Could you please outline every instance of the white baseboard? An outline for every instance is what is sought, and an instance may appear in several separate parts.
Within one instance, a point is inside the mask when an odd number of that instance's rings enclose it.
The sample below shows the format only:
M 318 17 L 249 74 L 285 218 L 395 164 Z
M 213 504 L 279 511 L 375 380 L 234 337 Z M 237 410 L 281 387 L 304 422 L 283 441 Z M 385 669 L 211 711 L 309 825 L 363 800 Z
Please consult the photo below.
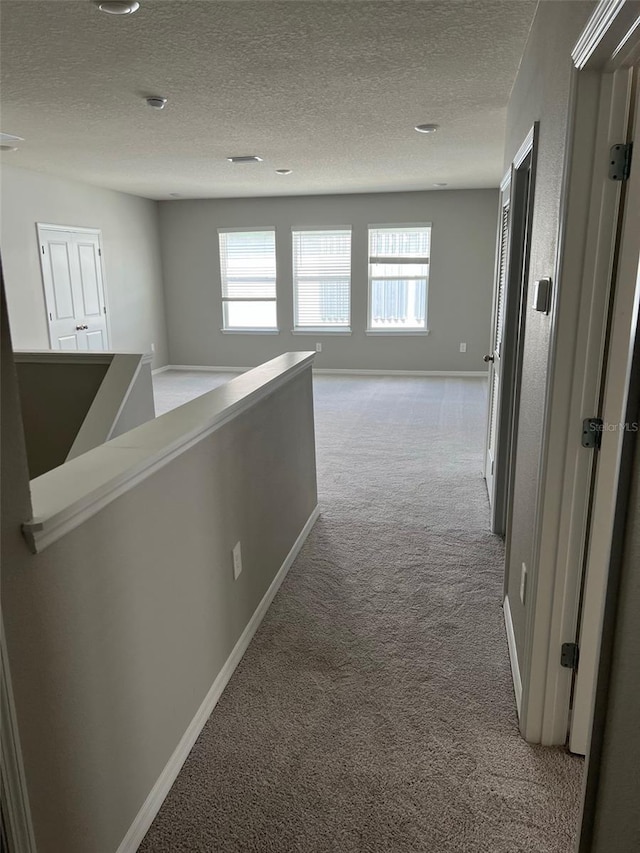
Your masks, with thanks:
M 208 693 L 141 808 L 124 838 L 118 848 L 116 853 L 135 853 L 161 807 L 200 733 L 220 698 L 227 684 L 249 645 L 255 633 L 319 515 L 321 510 L 316 506 L 303 528 L 271 584 L 215 680 Z
M 517 654 L 517 650 L 514 630 L 508 596 L 506 596 L 504 602 L 503 608 L 508 647 L 515 696 L 518 714 L 519 718 L 521 714 L 522 684 Z
M 232 367 L 218 366 L 196 365 L 172 364 L 161 370 L 183 371 L 202 372 L 219 372 L 242 373 L 252 369 L 251 367 Z
M 172 369 L 171 365 L 166 365 L 161 367 L 154 369 L 151 370 L 153 376 L 161 374 L 168 371 L 168 370 Z
M 313 374 L 335 375 L 406 376 L 438 377 L 479 378 L 486 379 L 488 375 L 487 371 L 433 371 L 411 370 L 332 368 L 317 368 L 313 367 Z M 251 369 L 247 367 L 229 367 L 194 365 L 169 365 L 152 372 L 155 375 L 168 370 L 185 371 L 218 372 L 241 373 Z
M 313 367 L 313 373 L 329 375 L 333 374 L 340 375 L 367 375 L 394 376 L 437 377 L 484 378 L 486 379 L 488 375 L 487 371 L 433 371 L 411 370 L 364 369 L 347 369 L 317 368 Z

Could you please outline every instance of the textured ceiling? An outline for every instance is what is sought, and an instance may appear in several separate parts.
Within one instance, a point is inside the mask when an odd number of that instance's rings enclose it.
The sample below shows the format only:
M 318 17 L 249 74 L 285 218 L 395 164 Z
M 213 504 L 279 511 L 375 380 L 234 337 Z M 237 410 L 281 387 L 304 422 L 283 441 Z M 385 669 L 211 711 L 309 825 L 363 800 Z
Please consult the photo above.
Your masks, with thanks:
M 426 189 L 441 181 L 453 188 L 496 186 L 500 180 L 506 106 L 537 3 L 526 0 L 444 0 L 142 0 L 139 12 L 121 18 L 102 13 L 88 0 L 2 0 L 0 130 L 26 138 L 18 152 L 2 153 L 2 161 L 156 199 L 179 193 L 187 197 L 227 197 Z M 232 165 L 224 159 L 231 154 L 259 154 L 265 162 L 255 165 Z M 143 98 L 156 94 L 169 98 L 164 111 L 150 110 Z M 442 129 L 428 136 L 414 132 L 414 124 L 435 121 Z M 293 174 L 285 177 L 274 174 L 277 168 L 292 168 Z

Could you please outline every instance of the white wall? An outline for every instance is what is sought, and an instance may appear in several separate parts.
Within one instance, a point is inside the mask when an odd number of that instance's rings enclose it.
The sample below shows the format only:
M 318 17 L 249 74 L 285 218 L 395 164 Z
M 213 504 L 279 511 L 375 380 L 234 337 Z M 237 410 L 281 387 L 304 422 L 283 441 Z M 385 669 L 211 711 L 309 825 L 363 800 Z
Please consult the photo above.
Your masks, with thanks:
M 36 222 L 52 224 L 100 228 L 102 233 L 112 350 L 147 353 L 155 343 L 154 367 L 167 364 L 168 356 L 158 225 L 157 204 L 152 201 L 2 164 L 1 176 L 1 202 L 0 241 L 13 343 L 16 349 L 49 349 L 49 341 L 36 230 Z
M 343 368 L 455 371 L 484 371 L 483 357 L 489 346 L 498 198 L 496 189 L 326 196 L 159 202 L 170 356 L 171 363 L 241 367 L 256 365 L 286 351 L 312 349 L 317 341 L 323 342 L 323 352 L 315 359 L 317 368 Z M 377 223 L 408 223 L 433 222 L 431 275 L 429 284 L 428 325 L 432 333 L 425 337 L 366 337 L 368 280 L 367 225 Z M 352 225 L 352 336 L 292 336 L 293 312 L 291 258 L 291 227 L 308 225 Z M 222 324 L 217 229 L 221 227 L 250 227 L 275 226 L 278 270 L 278 295 L 279 335 L 225 335 L 220 332 Z M 467 354 L 459 353 L 459 342 L 467 342 Z

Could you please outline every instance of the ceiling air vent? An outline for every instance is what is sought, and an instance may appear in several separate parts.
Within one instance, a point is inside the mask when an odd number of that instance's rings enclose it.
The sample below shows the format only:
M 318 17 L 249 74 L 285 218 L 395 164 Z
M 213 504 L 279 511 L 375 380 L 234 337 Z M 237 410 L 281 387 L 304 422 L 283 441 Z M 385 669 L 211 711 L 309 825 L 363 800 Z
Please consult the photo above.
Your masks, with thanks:
M 240 156 L 231 156 L 226 159 L 230 162 L 240 164 L 253 163 L 257 163 L 262 162 L 262 158 L 256 155 L 244 155 Z

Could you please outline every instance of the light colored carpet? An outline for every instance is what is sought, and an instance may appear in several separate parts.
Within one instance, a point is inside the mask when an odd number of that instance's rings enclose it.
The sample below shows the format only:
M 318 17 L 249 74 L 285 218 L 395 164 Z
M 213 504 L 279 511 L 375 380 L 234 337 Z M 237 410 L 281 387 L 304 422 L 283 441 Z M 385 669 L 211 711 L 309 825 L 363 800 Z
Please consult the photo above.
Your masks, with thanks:
M 485 410 L 485 384 L 474 379 L 350 378 L 322 376 L 315 379 L 319 478 L 322 514 L 140 848 L 143 853 L 271 853 L 569 853 L 573 846 L 583 762 L 560 749 L 531 748 L 518 734 L 501 607 L 503 545 L 488 532 L 488 505 L 481 471 Z
M 153 376 L 154 397 L 156 416 L 161 415 L 227 382 L 238 374 L 233 373 L 194 371 L 176 371 L 172 370 Z

